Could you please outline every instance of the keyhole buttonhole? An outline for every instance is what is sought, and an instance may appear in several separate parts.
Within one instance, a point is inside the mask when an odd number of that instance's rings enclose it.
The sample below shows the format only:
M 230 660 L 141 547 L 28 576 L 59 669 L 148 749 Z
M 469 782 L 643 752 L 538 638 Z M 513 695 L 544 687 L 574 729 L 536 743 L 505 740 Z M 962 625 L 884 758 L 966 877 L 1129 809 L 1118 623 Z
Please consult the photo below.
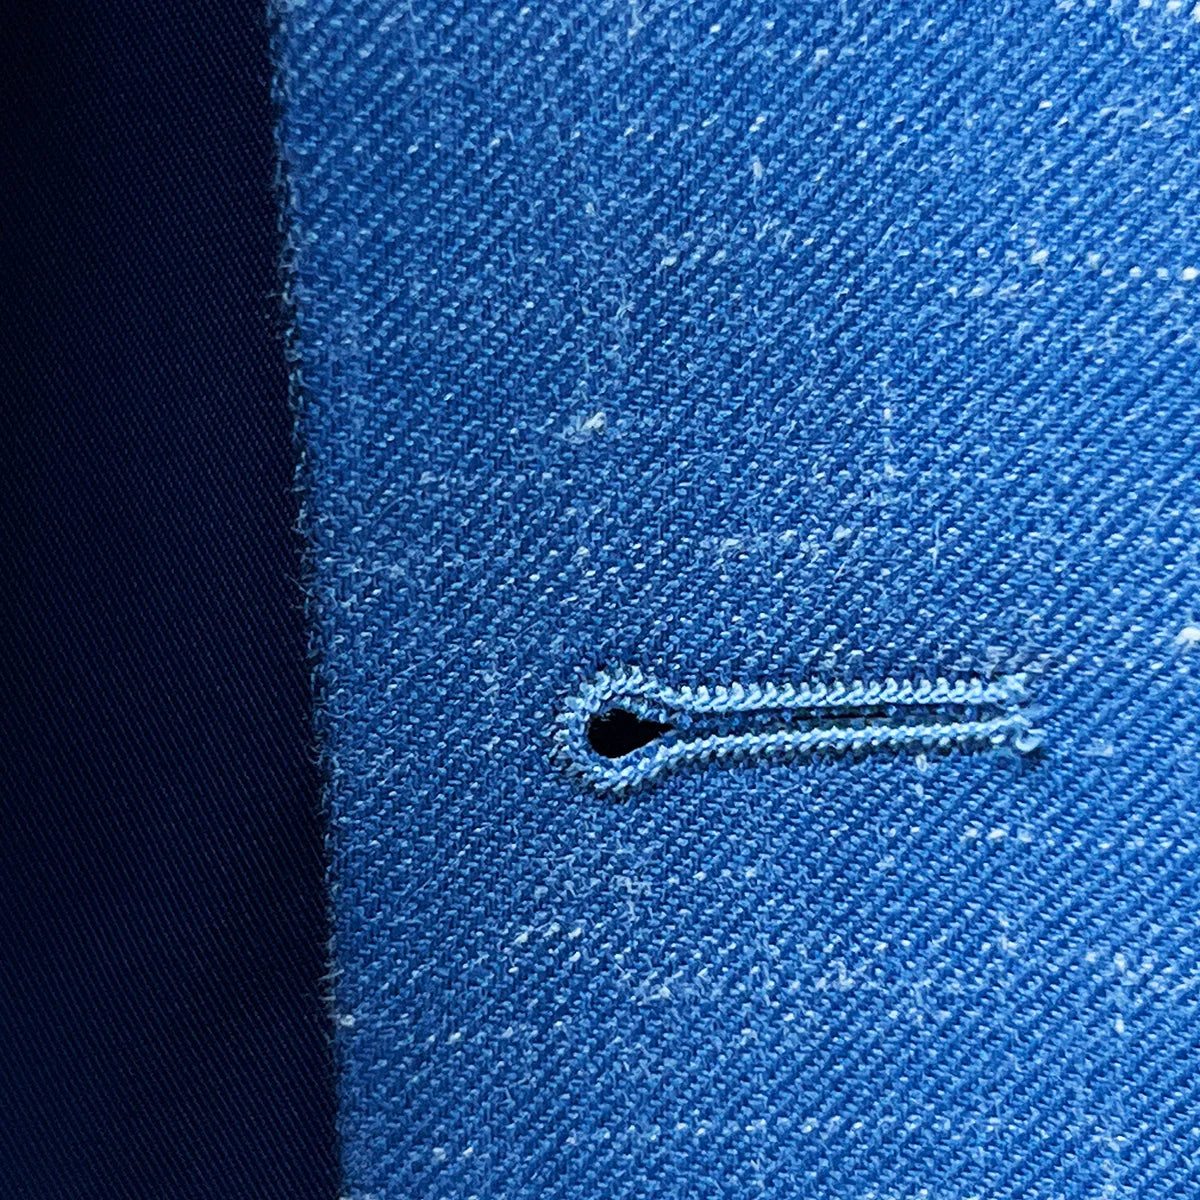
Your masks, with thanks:
M 587 738 L 592 749 L 603 758 L 616 759 L 624 756 L 649 744 L 673 728 L 670 724 L 654 721 L 622 708 L 611 708 L 592 717 L 588 723 Z

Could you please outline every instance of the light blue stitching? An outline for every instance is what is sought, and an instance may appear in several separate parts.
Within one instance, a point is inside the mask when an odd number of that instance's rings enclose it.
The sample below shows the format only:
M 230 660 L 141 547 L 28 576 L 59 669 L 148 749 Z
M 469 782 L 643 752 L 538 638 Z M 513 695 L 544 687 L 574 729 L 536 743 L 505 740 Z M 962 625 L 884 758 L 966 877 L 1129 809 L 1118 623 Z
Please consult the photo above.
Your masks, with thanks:
M 651 782 L 680 766 L 714 760 L 749 761 L 825 751 L 935 749 L 976 745 L 996 747 L 1009 744 L 1022 753 L 1032 752 L 1043 740 L 1022 708 L 1029 699 L 1025 675 L 1010 675 L 991 680 L 855 680 L 848 683 L 744 684 L 669 687 L 634 667 L 601 673 L 565 702 L 556 733 L 557 744 L 570 769 L 604 791 L 620 791 Z M 643 747 L 613 760 L 598 754 L 587 740 L 590 719 L 612 707 L 676 728 Z M 785 717 L 812 711 L 813 725 L 686 737 L 679 726 L 694 725 L 696 716 L 763 712 Z M 993 710 L 993 715 L 966 715 L 860 727 L 820 725 L 821 721 L 858 708 L 879 706 Z

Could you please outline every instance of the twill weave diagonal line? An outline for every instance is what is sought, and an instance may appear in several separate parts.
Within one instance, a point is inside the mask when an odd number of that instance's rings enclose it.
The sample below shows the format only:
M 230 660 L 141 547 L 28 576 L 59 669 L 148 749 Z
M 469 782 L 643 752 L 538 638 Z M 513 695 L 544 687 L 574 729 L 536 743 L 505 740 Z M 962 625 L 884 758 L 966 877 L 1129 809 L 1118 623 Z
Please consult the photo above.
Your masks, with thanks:
M 579 3 L 497 6 L 449 0 L 277 0 L 281 151 L 288 192 L 289 291 L 330 819 L 342 1132 L 350 1197 L 531 1200 L 764 1195 L 789 1200 L 1086 1200 L 1190 1196 L 1200 1190 L 1200 368 L 1200 13 L 1176 0 L 1021 0 L 988 12 L 943 4 Z M 564 706 L 614 663 L 667 688 L 861 680 L 1028 681 L 1043 739 L 1035 754 L 806 755 L 662 773 L 651 788 L 605 795 L 555 762 Z

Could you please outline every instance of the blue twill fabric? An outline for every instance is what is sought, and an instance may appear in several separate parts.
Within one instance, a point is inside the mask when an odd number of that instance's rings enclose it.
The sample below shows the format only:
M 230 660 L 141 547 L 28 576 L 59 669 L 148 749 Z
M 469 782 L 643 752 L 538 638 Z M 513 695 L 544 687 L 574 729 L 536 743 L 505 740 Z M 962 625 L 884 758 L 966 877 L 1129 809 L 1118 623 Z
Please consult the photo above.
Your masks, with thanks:
M 352 1200 L 573 1200 L 716 1197 L 794 1200 L 1179 1200 L 1200 1195 L 1200 16 L 1189 0 L 1016 0 L 1006 5 L 278 0 L 276 41 L 296 389 L 332 855 L 333 972 L 345 1186 Z

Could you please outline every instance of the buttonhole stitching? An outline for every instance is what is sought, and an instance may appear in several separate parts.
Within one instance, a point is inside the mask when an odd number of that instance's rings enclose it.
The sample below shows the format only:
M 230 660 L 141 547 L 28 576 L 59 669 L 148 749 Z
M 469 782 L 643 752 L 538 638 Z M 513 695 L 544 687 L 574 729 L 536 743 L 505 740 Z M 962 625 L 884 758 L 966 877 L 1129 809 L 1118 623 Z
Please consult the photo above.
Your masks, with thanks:
M 679 768 L 718 761 L 747 764 L 805 754 L 1011 747 L 1025 755 L 1040 748 L 1044 733 L 1034 727 L 1028 708 L 1027 676 L 1010 675 L 992 679 L 856 680 L 832 683 L 769 683 L 668 686 L 636 667 L 601 672 L 566 701 L 555 732 L 558 753 L 571 771 L 601 790 L 619 792 L 650 783 Z

